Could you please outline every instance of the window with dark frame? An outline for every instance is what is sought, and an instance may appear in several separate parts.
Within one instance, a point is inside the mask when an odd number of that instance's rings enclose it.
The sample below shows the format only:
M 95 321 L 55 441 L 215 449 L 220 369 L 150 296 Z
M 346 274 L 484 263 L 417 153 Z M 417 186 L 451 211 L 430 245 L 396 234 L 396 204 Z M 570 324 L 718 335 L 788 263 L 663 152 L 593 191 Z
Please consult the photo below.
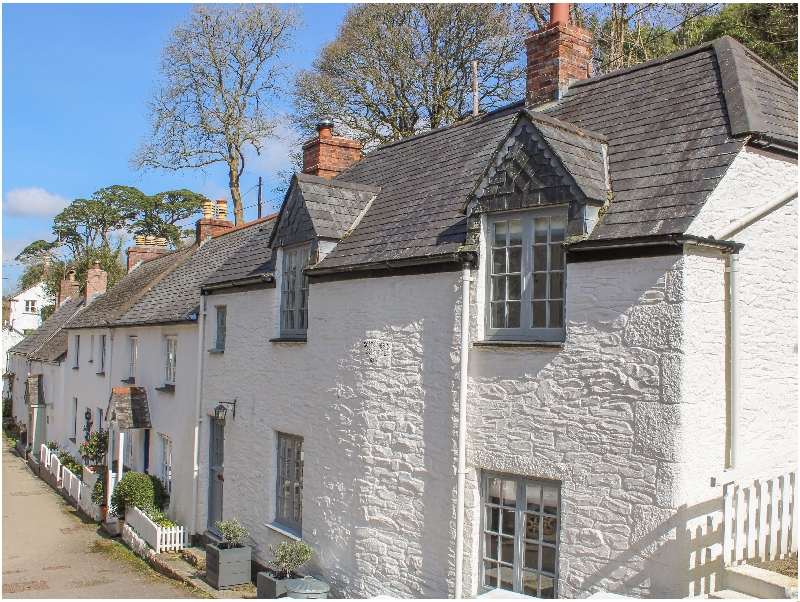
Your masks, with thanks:
M 106 346 L 106 335 L 100 335 L 99 342 L 99 368 L 98 373 L 105 373 Z
M 79 365 L 80 341 L 80 335 L 75 335 L 74 340 L 74 362 L 73 367 L 78 369 Z
M 165 383 L 174 385 L 176 377 L 177 337 L 171 337 L 166 338 L 166 355 L 165 378 Z
M 172 459 L 172 442 L 171 438 L 165 435 L 161 434 L 161 462 L 160 477 L 166 494 L 171 494 Z
M 534 213 L 497 216 L 488 221 L 488 235 L 489 257 L 487 292 L 487 340 L 563 341 L 565 337 L 565 252 L 563 246 L 565 240 L 567 219 L 566 214 L 546 214 Z
M 311 250 L 310 247 L 283 250 L 282 275 L 281 314 L 281 336 L 302 338 L 306 335 L 308 324 L 308 295 L 309 287 L 308 278 L 302 271 L 310 264 Z
M 482 480 L 482 541 L 481 584 L 484 589 L 503 589 L 541 598 L 557 598 L 559 532 L 560 528 L 560 484 L 508 475 L 484 473 Z
M 135 378 L 136 368 L 137 364 L 138 348 L 138 338 L 135 336 L 131 336 L 129 340 L 129 378 Z
M 226 343 L 226 332 L 227 310 L 227 306 L 216 306 L 216 333 L 215 348 L 218 350 L 224 350 Z
M 278 433 L 278 448 L 277 495 L 276 522 L 283 524 L 300 532 L 302 520 L 302 496 L 304 456 L 303 447 L 303 438 L 296 436 Z
M 38 313 L 37 310 L 37 304 L 36 300 L 26 300 L 25 303 L 25 313 Z

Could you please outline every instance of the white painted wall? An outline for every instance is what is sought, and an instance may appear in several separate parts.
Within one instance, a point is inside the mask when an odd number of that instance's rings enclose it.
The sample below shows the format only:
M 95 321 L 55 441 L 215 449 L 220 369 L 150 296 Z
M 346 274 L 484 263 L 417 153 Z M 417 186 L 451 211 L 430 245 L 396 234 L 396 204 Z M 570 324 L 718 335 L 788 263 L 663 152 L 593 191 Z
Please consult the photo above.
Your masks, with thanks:
M 197 386 L 197 325 L 192 324 L 119 328 L 113 329 L 114 339 L 112 369 L 112 382 L 114 387 L 127 386 L 121 381 L 129 376 L 130 351 L 129 340 L 134 334 L 138 340 L 138 352 L 135 385 L 146 387 L 152 427 L 150 437 L 149 474 L 161 477 L 161 434 L 171 437 L 173 444 L 172 473 L 172 491 L 168 513 L 171 518 L 180 524 L 189 527 L 191 520 L 193 484 L 193 454 L 194 417 Z M 166 339 L 168 335 L 178 337 L 178 346 L 175 393 L 160 392 L 155 389 L 165 385 Z M 134 459 L 132 469 L 140 473 L 144 468 L 144 434 L 141 429 L 133 433 Z M 104 409 L 109 404 L 106 395 Z
M 32 287 L 11 298 L 9 323 L 10 327 L 20 332 L 27 330 L 33 330 L 39 327 L 42 323 L 41 316 L 41 310 L 43 306 L 52 304 L 55 301 L 45 292 L 43 284 L 40 283 Z M 25 312 L 26 301 L 36 301 L 36 312 Z

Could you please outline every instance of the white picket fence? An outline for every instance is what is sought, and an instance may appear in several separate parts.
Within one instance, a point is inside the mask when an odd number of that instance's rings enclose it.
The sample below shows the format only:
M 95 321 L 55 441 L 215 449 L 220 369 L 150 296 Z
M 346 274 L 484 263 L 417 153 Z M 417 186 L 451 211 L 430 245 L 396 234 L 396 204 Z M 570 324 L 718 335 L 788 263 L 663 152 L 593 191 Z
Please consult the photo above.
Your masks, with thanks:
M 61 472 L 62 466 L 60 461 L 55 454 L 51 453 L 50 458 L 50 462 L 48 468 L 51 475 L 55 478 L 57 482 L 60 482 L 62 478 Z
M 189 545 L 188 538 L 188 534 L 185 527 L 181 526 L 166 528 L 156 525 L 153 521 L 137 508 L 127 508 L 125 520 L 154 550 L 157 553 L 168 551 L 175 551 L 183 549 Z
M 49 448 L 45 444 L 41 444 L 40 449 L 40 464 L 46 466 L 44 467 L 49 468 L 50 463 L 50 459 L 51 453 Z
M 729 476 L 722 475 L 716 479 L 718 485 L 723 485 L 723 557 L 726 565 L 737 565 L 750 560 L 768 561 L 786 558 L 798 552 L 798 493 L 796 452 L 777 459 L 771 464 L 779 464 L 778 460 L 795 459 L 794 467 L 773 478 L 746 479 L 747 470 L 731 471 Z M 748 472 L 762 472 L 769 466 L 755 466 Z
M 81 494 L 81 487 L 82 483 L 80 479 L 65 466 L 62 466 L 62 486 L 73 499 L 77 502 L 79 501 Z

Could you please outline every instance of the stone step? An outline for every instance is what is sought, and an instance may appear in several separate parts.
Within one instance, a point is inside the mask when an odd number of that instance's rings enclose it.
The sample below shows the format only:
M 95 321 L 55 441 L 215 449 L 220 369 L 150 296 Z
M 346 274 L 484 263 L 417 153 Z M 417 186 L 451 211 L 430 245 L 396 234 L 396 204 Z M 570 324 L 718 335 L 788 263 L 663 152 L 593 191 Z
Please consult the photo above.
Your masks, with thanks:
M 202 571 L 205 571 L 206 563 L 206 553 L 204 548 L 196 547 L 188 547 L 181 550 L 181 556 L 186 562 Z
M 728 589 L 724 590 L 721 590 L 707 594 L 707 599 L 756 599 L 755 597 L 733 590 Z
M 765 599 L 796 599 L 798 595 L 798 580 L 794 578 L 753 566 L 747 565 L 742 565 L 731 567 L 725 567 L 722 582 L 724 588 L 744 593 L 756 598 Z

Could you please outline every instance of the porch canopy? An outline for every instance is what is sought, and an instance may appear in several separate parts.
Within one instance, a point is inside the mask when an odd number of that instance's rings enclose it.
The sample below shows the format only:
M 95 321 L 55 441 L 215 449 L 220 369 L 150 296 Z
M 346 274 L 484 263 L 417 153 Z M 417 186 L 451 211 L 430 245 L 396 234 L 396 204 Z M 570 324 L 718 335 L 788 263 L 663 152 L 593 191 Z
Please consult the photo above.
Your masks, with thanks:
M 108 470 L 107 503 L 109 507 L 112 493 L 116 485 L 122 478 L 124 471 L 125 431 L 129 429 L 145 429 L 152 428 L 146 389 L 142 387 L 114 387 L 112 391 L 106 413 L 106 419 L 111 425 L 111 430 L 115 430 L 118 441 L 116 448 L 117 456 L 117 472 L 115 473 L 111 470 L 110 461 Z M 114 457 L 114 437 L 110 431 L 108 455 L 110 459 Z

